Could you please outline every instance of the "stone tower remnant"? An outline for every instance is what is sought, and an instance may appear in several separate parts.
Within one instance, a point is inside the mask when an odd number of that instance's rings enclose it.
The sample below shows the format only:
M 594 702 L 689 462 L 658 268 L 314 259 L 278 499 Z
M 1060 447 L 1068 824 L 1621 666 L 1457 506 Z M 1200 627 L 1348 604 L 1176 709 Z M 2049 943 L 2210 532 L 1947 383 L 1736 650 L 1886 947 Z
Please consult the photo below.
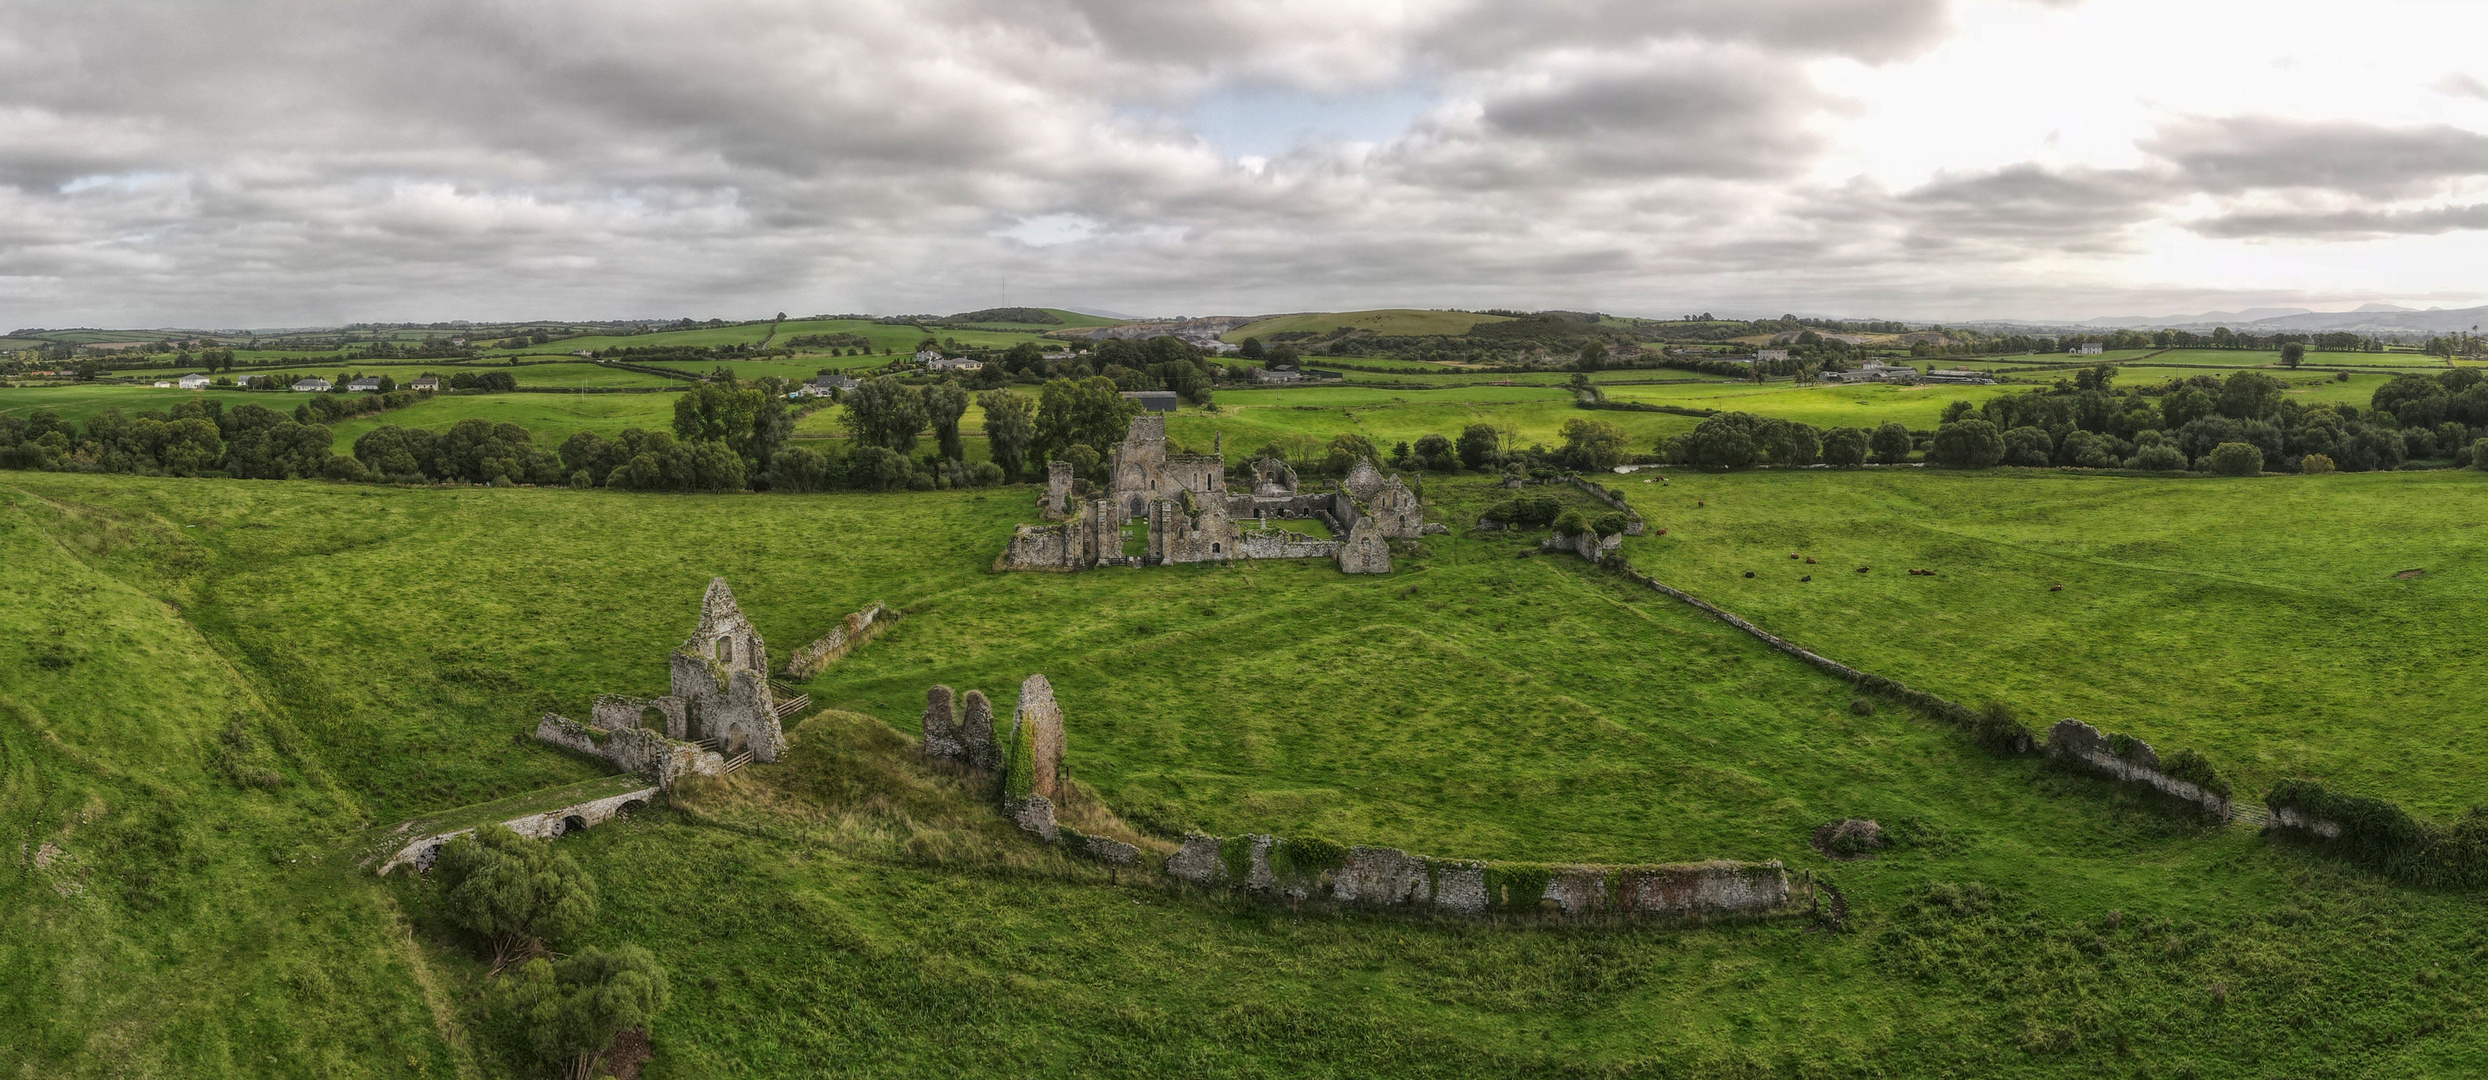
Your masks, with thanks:
M 979 690 L 970 689 L 965 695 L 964 712 L 959 734 L 965 763 L 974 768 L 990 771 L 1000 767 L 1000 753 L 995 736 L 992 706 L 988 698 Z
M 924 757 L 935 760 L 964 760 L 965 749 L 954 707 L 953 691 L 945 685 L 935 685 L 928 690 L 926 707 L 923 714 L 921 752 Z

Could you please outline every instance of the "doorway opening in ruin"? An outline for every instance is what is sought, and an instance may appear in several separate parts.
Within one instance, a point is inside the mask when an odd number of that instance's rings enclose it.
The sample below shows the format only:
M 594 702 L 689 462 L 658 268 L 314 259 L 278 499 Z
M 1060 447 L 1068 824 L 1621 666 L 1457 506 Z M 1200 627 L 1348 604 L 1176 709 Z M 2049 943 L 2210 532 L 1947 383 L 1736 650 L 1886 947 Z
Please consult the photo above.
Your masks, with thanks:
M 715 643 L 715 658 L 721 662 L 728 662 L 731 658 L 731 638 L 721 637 Z
M 645 730 L 663 732 L 667 730 L 667 717 L 661 709 L 651 706 L 642 709 L 639 719 L 639 727 Z
M 1146 502 L 1140 494 L 1135 494 L 1130 497 L 1129 510 L 1130 516 L 1134 518 L 1142 518 L 1147 512 Z
M 563 825 L 563 833 L 567 834 L 572 832 L 583 831 L 589 827 L 587 822 L 579 815 L 571 815 L 564 818 Z
M 747 735 L 742 725 L 737 723 L 729 726 L 725 739 L 724 752 L 730 755 L 738 753 L 744 750 L 747 742 Z
M 1211 549 L 1213 554 L 1221 554 L 1221 544 L 1214 542 Z

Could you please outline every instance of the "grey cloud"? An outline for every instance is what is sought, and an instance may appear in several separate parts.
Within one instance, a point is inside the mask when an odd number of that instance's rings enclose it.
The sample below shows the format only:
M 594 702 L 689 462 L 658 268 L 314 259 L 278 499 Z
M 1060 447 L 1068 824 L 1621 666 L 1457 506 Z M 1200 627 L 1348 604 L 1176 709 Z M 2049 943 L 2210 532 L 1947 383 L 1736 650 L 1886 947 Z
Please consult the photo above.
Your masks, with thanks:
M 2142 148 L 2176 165 L 2189 183 L 2206 192 L 2228 193 L 2261 188 L 2321 188 L 2368 195 L 2402 195 L 2448 179 L 2488 174 L 2488 136 L 2447 125 L 2391 127 L 2352 121 L 2309 121 L 2265 116 L 2186 121 L 2163 128 Z
M 2433 87 L 2437 92 L 2450 96 L 2467 97 L 2488 99 L 2488 82 L 2484 82 L 2478 78 L 2464 73 L 2451 73 L 2436 82 Z
M 2369 239 L 2397 235 L 2430 235 L 2488 228 L 2488 204 L 2468 204 L 2404 211 L 2363 209 L 2302 212 L 2239 212 L 2188 223 L 2187 228 L 2202 235 L 2227 239 Z

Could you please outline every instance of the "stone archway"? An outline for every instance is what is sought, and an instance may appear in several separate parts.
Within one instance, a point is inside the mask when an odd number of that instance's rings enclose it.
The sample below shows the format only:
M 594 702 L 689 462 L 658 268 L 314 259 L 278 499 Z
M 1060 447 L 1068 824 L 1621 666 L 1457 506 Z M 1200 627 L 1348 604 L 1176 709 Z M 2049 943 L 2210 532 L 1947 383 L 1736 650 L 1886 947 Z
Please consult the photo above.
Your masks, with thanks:
M 730 755 L 742 752 L 748 743 L 748 736 L 743 726 L 739 723 L 730 724 L 725 735 L 723 748 L 725 753 Z
M 1129 506 L 1129 516 L 1135 519 L 1145 518 L 1147 511 L 1146 499 L 1141 495 L 1136 493 L 1130 497 Z
M 571 815 L 563 818 L 562 835 L 586 830 L 589 826 L 582 816 L 576 815 Z
M 664 711 L 654 706 L 649 706 L 641 709 L 638 725 L 641 729 L 662 733 L 668 731 L 668 718 Z

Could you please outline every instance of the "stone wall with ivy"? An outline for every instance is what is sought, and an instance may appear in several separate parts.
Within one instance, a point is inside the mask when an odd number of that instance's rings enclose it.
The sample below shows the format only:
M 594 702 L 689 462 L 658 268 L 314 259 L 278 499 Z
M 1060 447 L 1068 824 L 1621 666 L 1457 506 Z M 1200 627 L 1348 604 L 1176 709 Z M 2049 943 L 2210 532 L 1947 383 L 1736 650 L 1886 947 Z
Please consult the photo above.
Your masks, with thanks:
M 1461 915 L 1540 913 L 1564 916 L 1673 916 L 1770 913 L 1790 902 L 1789 880 L 1782 864 L 1723 861 L 1683 864 L 1614 866 L 1481 861 L 1432 857 L 1381 847 L 1346 847 L 1327 840 L 1256 835 L 1225 838 L 1195 834 L 1164 863 L 1167 875 L 1203 887 L 1227 888 L 1298 901 L 1325 900 L 1346 905 Z

